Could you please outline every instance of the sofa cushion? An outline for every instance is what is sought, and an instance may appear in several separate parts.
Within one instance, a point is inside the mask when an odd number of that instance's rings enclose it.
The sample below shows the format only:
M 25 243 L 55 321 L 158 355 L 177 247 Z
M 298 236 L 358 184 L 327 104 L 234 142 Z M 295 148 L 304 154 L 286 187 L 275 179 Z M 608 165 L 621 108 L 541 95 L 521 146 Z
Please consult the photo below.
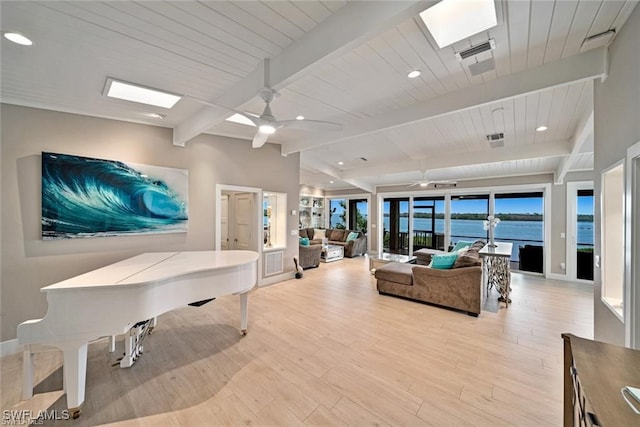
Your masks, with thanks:
M 347 236 L 345 241 L 349 241 L 357 239 L 359 237 L 359 233 L 355 232 L 349 232 L 349 234 Z
M 471 266 L 480 265 L 481 261 L 478 250 L 474 249 L 467 248 L 467 250 L 459 252 L 457 257 L 452 268 L 459 268 Z
M 342 242 L 346 240 L 344 236 L 344 230 L 340 229 L 333 229 L 331 230 L 331 234 L 332 235 L 328 236 L 329 240 Z
M 473 244 L 473 242 L 469 241 L 459 240 L 451 250 L 451 252 L 456 252 L 460 250 L 460 249 L 467 248 Z
M 413 277 L 412 272 L 413 264 L 405 263 L 391 262 L 375 270 L 375 275 L 376 279 L 403 284 L 409 286 L 413 284 Z
M 438 254 L 433 255 L 431 262 L 431 268 L 436 269 L 451 269 L 453 266 L 458 256 L 459 255 L 455 252 L 452 253 Z

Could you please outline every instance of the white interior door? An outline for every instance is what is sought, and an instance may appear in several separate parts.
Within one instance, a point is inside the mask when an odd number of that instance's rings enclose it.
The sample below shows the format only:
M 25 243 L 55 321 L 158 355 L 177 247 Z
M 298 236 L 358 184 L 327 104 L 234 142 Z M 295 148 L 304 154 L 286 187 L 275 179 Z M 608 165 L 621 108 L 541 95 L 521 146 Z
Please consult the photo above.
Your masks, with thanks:
M 221 243 L 221 249 L 226 250 L 230 249 L 229 244 L 229 197 L 226 193 L 221 196 L 221 237 L 220 235 Z
M 250 250 L 252 246 L 251 241 L 252 237 L 253 219 L 253 194 L 247 193 L 242 194 L 238 194 L 236 198 L 235 209 L 235 222 L 234 243 L 235 249 L 244 250 Z

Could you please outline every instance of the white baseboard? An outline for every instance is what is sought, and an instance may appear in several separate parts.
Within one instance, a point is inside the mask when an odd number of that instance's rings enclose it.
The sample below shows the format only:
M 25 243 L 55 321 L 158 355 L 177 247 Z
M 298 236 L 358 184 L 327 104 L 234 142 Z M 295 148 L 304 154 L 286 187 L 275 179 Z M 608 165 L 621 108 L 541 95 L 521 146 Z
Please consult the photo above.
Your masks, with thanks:
M 549 279 L 563 281 L 569 281 L 569 280 L 566 274 L 551 273 L 547 273 L 546 275 L 545 273 L 545 277 Z
M 13 339 L 6 341 L 0 342 L 0 357 L 2 357 L 22 352 L 24 347 L 19 343 L 17 339 Z
M 295 273 L 296 272 L 292 271 L 291 272 L 287 272 L 280 274 L 263 278 L 261 279 L 259 284 L 258 285 L 259 287 L 266 286 L 281 282 L 287 280 L 292 279 L 295 277 Z

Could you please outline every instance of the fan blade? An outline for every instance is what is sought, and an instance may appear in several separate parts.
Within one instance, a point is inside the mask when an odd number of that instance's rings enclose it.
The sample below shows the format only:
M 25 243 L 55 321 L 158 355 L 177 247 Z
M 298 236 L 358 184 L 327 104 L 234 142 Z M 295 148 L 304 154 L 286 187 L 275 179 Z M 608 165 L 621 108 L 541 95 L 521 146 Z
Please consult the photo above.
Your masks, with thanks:
M 259 148 L 263 146 L 266 142 L 268 138 L 269 135 L 265 133 L 261 132 L 257 132 L 254 137 L 252 143 L 252 147 L 255 148 Z
M 239 110 L 230 110 L 235 113 L 240 115 L 246 118 L 251 122 L 252 122 L 254 126 L 258 127 L 260 125 L 259 118 L 258 116 L 253 114 L 244 112 Z
M 306 130 L 331 131 L 338 131 L 343 129 L 342 125 L 337 123 L 325 121 L 311 120 L 303 119 L 305 120 L 298 120 L 294 119 L 292 120 L 285 120 L 276 122 L 281 126 Z

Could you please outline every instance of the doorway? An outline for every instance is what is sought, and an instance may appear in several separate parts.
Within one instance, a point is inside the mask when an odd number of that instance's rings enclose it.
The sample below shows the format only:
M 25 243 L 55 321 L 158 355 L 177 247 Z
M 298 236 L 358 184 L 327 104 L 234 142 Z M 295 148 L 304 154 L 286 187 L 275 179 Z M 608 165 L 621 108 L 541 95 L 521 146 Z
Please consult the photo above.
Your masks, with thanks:
M 262 190 L 257 188 L 222 185 L 216 185 L 216 199 L 220 203 L 216 203 L 215 230 L 215 250 L 250 250 L 261 253 L 262 243 L 262 232 L 261 198 Z

